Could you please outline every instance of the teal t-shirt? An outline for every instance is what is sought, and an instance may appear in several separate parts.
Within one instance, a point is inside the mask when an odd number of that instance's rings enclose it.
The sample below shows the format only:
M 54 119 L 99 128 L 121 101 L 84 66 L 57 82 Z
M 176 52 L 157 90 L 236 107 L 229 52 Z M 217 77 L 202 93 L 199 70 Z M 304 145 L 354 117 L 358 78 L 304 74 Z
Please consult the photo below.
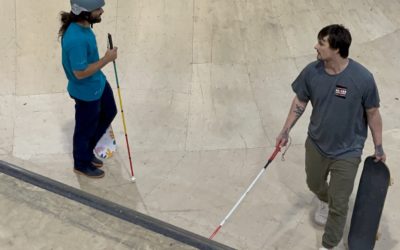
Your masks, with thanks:
M 99 55 L 95 36 L 91 28 L 84 27 L 74 22 L 69 25 L 62 38 L 62 62 L 64 70 L 68 80 L 68 85 L 67 90 L 72 97 L 85 101 L 91 101 L 98 100 L 102 95 L 106 81 L 106 77 L 101 70 L 86 78 L 80 80 L 75 77 L 73 71 L 83 71 L 91 64 L 97 62 L 99 59 Z

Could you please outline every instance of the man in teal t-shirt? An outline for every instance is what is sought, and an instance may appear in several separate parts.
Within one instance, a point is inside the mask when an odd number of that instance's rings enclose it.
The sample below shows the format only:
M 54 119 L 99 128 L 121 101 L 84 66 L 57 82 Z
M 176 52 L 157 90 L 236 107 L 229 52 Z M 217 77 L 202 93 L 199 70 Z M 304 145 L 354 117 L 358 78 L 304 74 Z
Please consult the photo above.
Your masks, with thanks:
M 59 31 L 62 47 L 62 63 L 68 82 L 68 92 L 75 101 L 75 126 L 73 138 L 73 146 L 74 172 L 93 178 L 100 178 L 104 176 L 104 172 L 100 168 L 104 164 L 93 155 L 93 149 L 99 140 L 111 123 L 117 113 L 117 110 L 112 90 L 104 75 L 101 70 L 104 66 L 113 61 L 117 58 L 117 48 L 112 49 L 108 49 L 104 56 L 100 59 L 95 36 L 91 28 L 93 24 L 101 22 L 101 16 L 104 12 L 102 8 L 105 4 L 104 0 L 71 0 L 71 13 L 61 12 L 61 19 L 62 25 Z

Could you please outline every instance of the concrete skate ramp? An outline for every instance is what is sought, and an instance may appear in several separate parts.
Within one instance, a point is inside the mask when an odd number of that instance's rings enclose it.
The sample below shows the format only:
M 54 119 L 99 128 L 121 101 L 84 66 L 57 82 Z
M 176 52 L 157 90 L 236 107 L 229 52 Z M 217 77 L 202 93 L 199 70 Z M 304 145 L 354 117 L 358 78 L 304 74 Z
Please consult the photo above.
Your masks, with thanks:
M 128 134 L 137 182 L 131 184 L 129 164 L 120 112 L 112 123 L 118 147 L 117 153 L 104 163 L 105 177 L 97 181 L 73 174 L 72 137 L 74 126 L 74 103 L 66 92 L 66 80 L 61 64 L 61 51 L 57 33 L 60 26 L 58 13 L 70 9 L 68 0 L 35 1 L 21 0 L 0 0 L 0 153 L 0 159 L 35 173 L 202 236 L 208 238 L 259 172 L 274 149 L 275 138 L 282 128 L 294 95 L 290 85 L 305 66 L 316 58 L 315 46 L 318 32 L 325 24 L 340 23 L 349 28 L 353 36 L 350 57 L 364 65 L 373 73 L 379 89 L 383 122 L 383 146 L 388 156 L 387 163 L 394 177 L 399 175 L 400 155 L 400 2 L 396 0 L 340 0 L 336 1 L 306 0 L 108 0 L 105 5 L 102 23 L 94 25 L 100 56 L 105 54 L 107 33 L 111 33 L 119 52 L 117 64 Z M 304 147 L 311 108 L 309 104 L 306 111 L 291 132 L 292 144 L 283 161 L 280 153 L 213 240 L 238 249 L 318 249 L 324 230 L 314 226 L 311 216 L 316 203 L 305 182 Z M 388 194 L 381 225 L 382 238 L 377 243 L 376 249 L 399 249 L 400 221 L 398 213 L 400 190 L 392 187 Z M 112 65 L 108 65 L 103 70 L 112 87 L 117 101 L 115 76 Z M 363 157 L 374 153 L 373 143 L 369 135 Z
M 119 249 L 222 249 L 233 249 L 192 233 L 122 206 L 84 192 L 10 164 L 0 161 L 0 191 L 1 199 L 0 212 L 2 216 L 0 234 L 10 236 L 17 239 L 16 241 L 7 240 L 4 236 L 0 241 L 3 249 L 16 249 L 25 248 L 29 245 L 31 249 L 37 249 L 45 241 L 46 248 L 61 247 L 68 249 L 94 249 L 96 245 L 102 249 L 114 249 L 117 244 Z M 107 214 L 117 218 L 111 219 Z M 57 233 L 62 234 L 54 237 Z

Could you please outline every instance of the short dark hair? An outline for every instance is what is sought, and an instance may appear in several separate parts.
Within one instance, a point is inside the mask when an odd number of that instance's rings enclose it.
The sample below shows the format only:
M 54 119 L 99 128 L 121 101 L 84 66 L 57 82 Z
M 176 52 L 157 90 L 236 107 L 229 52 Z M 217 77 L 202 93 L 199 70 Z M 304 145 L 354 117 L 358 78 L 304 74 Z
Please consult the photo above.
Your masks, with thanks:
M 341 57 L 346 58 L 348 57 L 349 53 L 349 48 L 351 44 L 352 38 L 350 33 L 349 30 L 342 25 L 336 24 L 332 24 L 322 28 L 318 34 L 318 40 L 322 40 L 324 37 L 328 36 L 328 42 L 330 47 L 334 49 L 339 49 L 339 53 Z

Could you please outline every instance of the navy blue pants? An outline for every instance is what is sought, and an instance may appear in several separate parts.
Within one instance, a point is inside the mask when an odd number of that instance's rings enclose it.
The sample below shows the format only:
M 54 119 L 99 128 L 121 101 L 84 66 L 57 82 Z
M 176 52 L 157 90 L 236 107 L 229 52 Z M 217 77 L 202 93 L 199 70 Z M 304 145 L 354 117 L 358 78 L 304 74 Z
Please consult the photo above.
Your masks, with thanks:
M 92 158 L 94 157 L 93 150 L 97 143 L 113 120 L 117 113 L 117 109 L 112 90 L 108 82 L 106 82 L 104 92 L 99 100 L 91 101 L 84 101 L 72 97 L 75 101 L 75 128 L 73 138 L 73 150 L 74 166 L 77 167 L 84 168 L 90 166 Z

